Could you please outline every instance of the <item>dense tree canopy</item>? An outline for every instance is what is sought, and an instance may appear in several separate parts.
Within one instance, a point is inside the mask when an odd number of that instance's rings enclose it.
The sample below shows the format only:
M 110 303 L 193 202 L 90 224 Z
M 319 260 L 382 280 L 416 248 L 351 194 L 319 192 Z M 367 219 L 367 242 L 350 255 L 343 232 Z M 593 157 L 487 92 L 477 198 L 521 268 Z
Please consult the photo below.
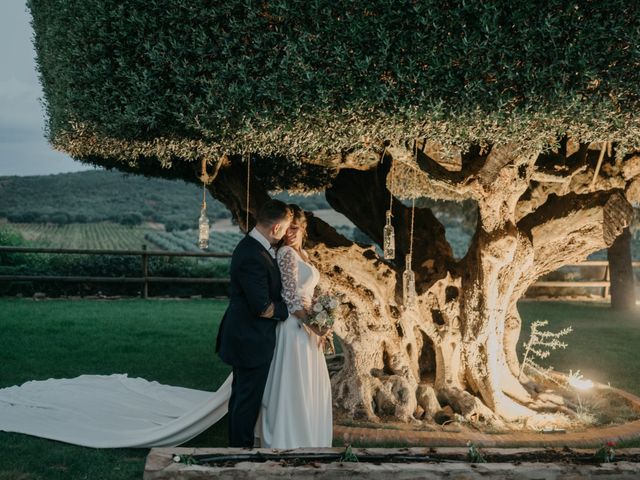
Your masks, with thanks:
M 49 121 L 49 137 L 54 145 L 78 158 L 105 165 L 126 161 L 133 169 L 137 160 L 159 160 L 166 167 L 177 160 L 217 159 L 222 155 L 249 152 L 296 161 L 326 153 L 342 155 L 362 151 L 382 152 L 382 141 L 402 141 L 425 137 L 442 145 L 451 145 L 525 143 L 535 148 L 554 145 L 564 134 L 582 142 L 611 140 L 628 150 L 638 146 L 640 128 L 637 113 L 640 102 L 640 5 L 630 0 L 521 2 L 415 1 L 378 0 L 349 2 L 284 0 L 253 1 L 127 0 L 29 0 Z

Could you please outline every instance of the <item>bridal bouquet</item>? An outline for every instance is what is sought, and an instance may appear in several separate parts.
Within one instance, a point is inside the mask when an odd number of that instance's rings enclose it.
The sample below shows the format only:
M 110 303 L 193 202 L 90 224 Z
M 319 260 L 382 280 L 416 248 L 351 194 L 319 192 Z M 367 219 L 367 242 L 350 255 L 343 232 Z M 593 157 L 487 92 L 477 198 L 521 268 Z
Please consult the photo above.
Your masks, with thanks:
M 313 300 L 309 323 L 322 329 L 328 329 L 332 328 L 336 320 L 340 303 L 339 298 L 328 293 L 324 293 L 319 295 Z M 325 353 L 335 353 L 335 349 L 332 334 L 329 339 Z

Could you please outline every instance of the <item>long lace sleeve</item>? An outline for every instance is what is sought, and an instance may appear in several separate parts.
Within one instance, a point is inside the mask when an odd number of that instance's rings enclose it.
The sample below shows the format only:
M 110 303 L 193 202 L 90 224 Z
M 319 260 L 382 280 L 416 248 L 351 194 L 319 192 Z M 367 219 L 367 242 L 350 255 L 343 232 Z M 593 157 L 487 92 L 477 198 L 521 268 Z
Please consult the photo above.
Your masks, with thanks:
M 292 248 L 284 246 L 278 250 L 277 257 L 277 262 L 280 270 L 282 281 L 282 296 L 287 306 L 290 313 L 303 309 L 302 301 L 297 292 L 298 276 L 298 262 L 296 254 Z

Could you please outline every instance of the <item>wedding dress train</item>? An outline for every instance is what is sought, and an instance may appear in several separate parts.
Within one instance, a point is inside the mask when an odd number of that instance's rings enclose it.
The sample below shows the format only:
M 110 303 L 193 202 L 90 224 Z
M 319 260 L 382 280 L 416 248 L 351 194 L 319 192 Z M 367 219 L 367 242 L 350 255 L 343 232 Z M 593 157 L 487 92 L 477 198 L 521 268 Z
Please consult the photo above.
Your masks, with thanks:
M 228 377 L 216 393 L 166 385 L 140 378 L 130 378 L 125 374 L 107 375 L 83 375 L 70 379 L 50 379 L 42 381 L 33 381 L 0 390 L 0 431 L 22 433 L 83 446 L 99 448 L 158 447 L 177 446 L 196 436 L 215 423 L 227 413 L 227 405 L 230 397 L 232 376 Z
M 206 430 L 226 414 L 231 391 L 232 374 L 217 391 L 211 392 L 166 385 L 140 378 L 131 378 L 124 374 L 107 375 L 83 375 L 70 379 L 52 379 L 26 382 L 22 385 L 0 389 L 0 431 L 22 433 L 83 446 L 98 448 L 169 447 L 182 444 Z M 300 325 L 296 317 L 291 316 L 277 326 L 277 342 L 256 430 L 261 446 L 284 448 L 330 446 L 332 433 L 331 396 L 328 372 L 323 354 L 316 345 L 316 337 Z M 311 297 L 319 276 L 316 269 L 305 262 L 289 247 L 283 247 L 279 255 L 279 262 L 283 271 L 284 296 L 291 309 L 301 308 L 302 299 Z

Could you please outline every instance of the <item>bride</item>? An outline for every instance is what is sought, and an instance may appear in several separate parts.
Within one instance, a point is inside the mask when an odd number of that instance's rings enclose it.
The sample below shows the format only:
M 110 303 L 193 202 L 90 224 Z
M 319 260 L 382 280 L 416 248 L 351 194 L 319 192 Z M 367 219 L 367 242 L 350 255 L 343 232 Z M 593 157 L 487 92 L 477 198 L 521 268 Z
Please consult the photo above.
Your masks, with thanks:
M 256 432 L 262 446 L 274 448 L 317 447 L 330 447 L 332 439 L 332 412 L 331 389 L 328 371 L 323 353 L 323 343 L 331 332 L 319 331 L 315 326 L 305 324 L 313 293 L 320 277 L 318 270 L 309 262 L 309 257 L 302 247 L 306 234 L 306 217 L 298 205 L 289 205 L 294 214 L 292 222 L 276 254 L 277 262 L 281 273 L 283 286 L 282 295 L 290 313 L 288 319 L 276 325 L 276 345 L 262 402 L 262 406 Z
M 231 374 L 215 393 L 161 384 L 140 378 L 130 378 L 125 374 L 107 375 L 84 375 L 71 379 L 52 379 L 26 382 L 22 385 L 0 389 L 0 431 L 22 433 L 94 448 L 140 448 L 177 446 L 193 438 L 214 424 L 226 414 L 233 379 Z M 311 264 L 302 246 L 306 228 L 305 212 L 293 205 L 294 219 L 276 256 L 283 280 L 283 296 L 292 314 L 277 326 L 275 350 L 256 428 L 256 437 L 260 446 L 274 448 L 317 447 L 331 446 L 332 431 L 331 393 L 328 372 L 322 351 L 322 344 L 330 333 L 305 324 L 312 295 L 320 274 Z

